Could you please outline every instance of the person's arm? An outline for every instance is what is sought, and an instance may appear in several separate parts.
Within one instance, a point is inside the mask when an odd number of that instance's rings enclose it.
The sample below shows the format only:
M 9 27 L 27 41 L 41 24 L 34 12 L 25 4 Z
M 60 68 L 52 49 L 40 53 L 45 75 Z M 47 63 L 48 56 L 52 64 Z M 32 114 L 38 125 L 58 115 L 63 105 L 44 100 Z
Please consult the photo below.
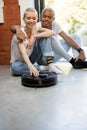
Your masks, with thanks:
M 16 34 L 18 40 L 22 42 L 23 40 L 27 38 L 27 37 L 23 32 L 21 29 L 22 26 L 20 25 L 12 25 L 10 28 L 10 30 L 11 32 Z
M 36 76 L 34 77 L 38 77 L 39 73 L 38 71 L 34 66 L 29 59 L 28 54 L 27 56 L 26 50 L 24 46 L 24 44 L 21 44 L 19 41 L 18 45 L 20 52 L 23 58 L 23 59 L 27 65 L 30 70 L 30 74 Z
M 10 31 L 13 33 L 16 33 L 16 29 L 17 30 L 19 26 L 17 25 L 13 25 L 10 27 Z
M 66 40 L 69 45 L 76 49 L 79 53 L 78 57 L 77 58 L 77 59 L 81 58 L 79 59 L 85 60 L 86 59 L 85 55 L 84 50 L 80 48 L 78 44 L 68 35 L 63 31 L 59 33 L 60 36 L 65 40 Z
M 55 34 L 56 33 L 52 30 L 41 27 L 40 27 L 38 31 L 40 33 L 35 34 L 34 37 L 37 38 L 45 37 L 49 37 Z

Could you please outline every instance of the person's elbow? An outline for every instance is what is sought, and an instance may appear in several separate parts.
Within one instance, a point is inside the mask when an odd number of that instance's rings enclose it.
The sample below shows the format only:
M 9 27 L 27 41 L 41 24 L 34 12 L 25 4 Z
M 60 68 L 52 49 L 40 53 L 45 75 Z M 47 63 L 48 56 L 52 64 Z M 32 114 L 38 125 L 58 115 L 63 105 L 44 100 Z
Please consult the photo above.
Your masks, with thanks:
M 13 33 L 17 33 L 16 32 L 17 25 L 13 25 L 10 27 L 10 31 Z

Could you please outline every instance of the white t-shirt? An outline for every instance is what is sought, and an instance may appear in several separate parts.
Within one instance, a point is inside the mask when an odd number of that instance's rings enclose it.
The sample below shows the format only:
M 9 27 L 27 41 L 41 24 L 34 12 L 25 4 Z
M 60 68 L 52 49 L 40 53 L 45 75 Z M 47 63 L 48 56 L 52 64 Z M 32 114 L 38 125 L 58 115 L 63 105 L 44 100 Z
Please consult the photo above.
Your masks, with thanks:
M 18 60 L 24 61 L 23 60 L 22 56 L 18 47 L 17 40 L 17 39 L 16 35 L 14 35 L 11 42 L 11 59 L 10 63 L 13 63 Z M 30 49 L 26 48 L 27 45 L 28 44 L 28 40 L 26 39 L 25 39 L 22 44 L 24 44 L 25 49 L 26 49 L 26 54 L 27 52 L 28 58 L 30 56 L 33 50 L 33 47 L 35 40 L 34 41 L 31 48 Z M 36 24 L 33 29 L 32 34 L 34 34 L 38 33 L 39 28 L 40 26 Z M 27 35 L 25 31 L 24 32 L 24 28 L 21 28 L 23 32 Z
M 52 24 L 52 29 L 55 33 L 55 35 L 57 38 L 58 40 L 58 35 L 61 31 L 62 33 L 62 28 L 60 26 L 56 21 L 53 21 Z M 36 23 L 40 26 L 42 26 L 41 22 Z

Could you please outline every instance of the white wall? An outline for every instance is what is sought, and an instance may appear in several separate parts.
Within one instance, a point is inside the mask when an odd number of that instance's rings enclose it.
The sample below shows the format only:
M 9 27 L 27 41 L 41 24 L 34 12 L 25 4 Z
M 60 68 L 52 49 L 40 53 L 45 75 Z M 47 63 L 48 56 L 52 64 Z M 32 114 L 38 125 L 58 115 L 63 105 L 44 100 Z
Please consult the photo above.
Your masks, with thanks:
M 22 26 L 24 24 L 23 21 L 22 16 L 23 18 L 23 14 L 25 9 L 30 7 L 34 7 L 34 0 L 18 0 L 19 2 L 20 10 L 21 22 Z
M 3 12 L 3 8 L 4 4 L 3 0 L 0 0 L 0 23 L 4 23 Z

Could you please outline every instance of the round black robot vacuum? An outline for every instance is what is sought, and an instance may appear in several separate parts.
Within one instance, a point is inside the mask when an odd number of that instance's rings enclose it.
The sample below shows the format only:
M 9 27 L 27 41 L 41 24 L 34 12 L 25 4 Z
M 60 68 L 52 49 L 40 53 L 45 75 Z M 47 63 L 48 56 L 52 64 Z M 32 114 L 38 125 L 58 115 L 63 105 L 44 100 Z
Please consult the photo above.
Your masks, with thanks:
M 46 87 L 51 86 L 57 84 L 57 74 L 53 72 L 39 72 L 39 76 L 37 77 L 32 76 L 29 74 L 23 74 L 21 77 L 21 81 L 22 85 L 24 85 L 26 87 L 35 87 L 33 88 L 42 87 Z

